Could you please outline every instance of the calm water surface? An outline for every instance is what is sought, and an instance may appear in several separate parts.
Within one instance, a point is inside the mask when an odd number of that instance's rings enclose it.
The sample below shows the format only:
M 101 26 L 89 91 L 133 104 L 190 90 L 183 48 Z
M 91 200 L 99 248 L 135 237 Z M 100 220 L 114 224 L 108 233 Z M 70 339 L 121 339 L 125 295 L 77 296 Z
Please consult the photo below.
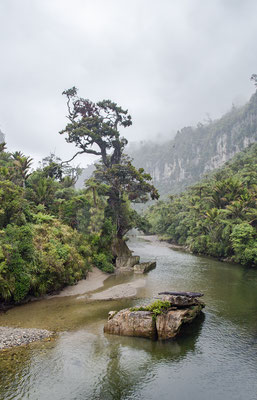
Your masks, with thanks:
M 54 341 L 31 345 L 28 347 L 13 349 L 0 353 L 0 399 L 63 400 L 111 399 L 204 400 L 257 400 L 257 271 L 173 250 L 162 244 L 146 242 L 142 240 L 131 240 L 130 247 L 141 257 L 142 261 L 156 259 L 158 267 L 145 277 L 145 287 L 138 292 L 139 300 L 107 301 L 88 303 L 84 299 L 68 298 L 57 298 L 35 302 L 11 310 L 0 317 L 0 325 L 46 328 L 61 331 Z M 103 334 L 103 326 L 109 310 L 118 309 L 140 303 L 144 303 L 165 289 L 196 291 L 204 292 L 205 309 L 203 315 L 185 329 L 177 340 L 170 342 L 152 342 L 146 339 L 112 336 Z M 105 287 L 139 278 L 132 275 L 110 277 L 105 283 Z

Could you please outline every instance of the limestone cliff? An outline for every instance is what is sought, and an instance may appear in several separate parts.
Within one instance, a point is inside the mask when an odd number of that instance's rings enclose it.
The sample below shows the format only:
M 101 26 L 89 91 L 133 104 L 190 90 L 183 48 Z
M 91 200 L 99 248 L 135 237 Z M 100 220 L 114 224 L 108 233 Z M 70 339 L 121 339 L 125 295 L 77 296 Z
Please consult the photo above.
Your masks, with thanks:
M 238 108 L 233 107 L 231 111 L 226 114 L 220 119 L 210 122 L 206 125 L 200 124 L 196 127 L 186 127 L 178 131 L 174 139 L 162 144 L 150 143 L 144 143 L 139 146 L 130 146 L 129 153 L 134 159 L 134 163 L 136 167 L 143 167 L 146 171 L 152 175 L 154 184 L 159 190 L 161 194 L 174 193 L 181 191 L 187 186 L 196 182 L 206 173 L 222 165 L 240 151 L 257 141 L 257 91 L 247 104 L 242 107 Z
M 3 133 L 0 128 L 0 143 L 4 142 L 5 138 Z

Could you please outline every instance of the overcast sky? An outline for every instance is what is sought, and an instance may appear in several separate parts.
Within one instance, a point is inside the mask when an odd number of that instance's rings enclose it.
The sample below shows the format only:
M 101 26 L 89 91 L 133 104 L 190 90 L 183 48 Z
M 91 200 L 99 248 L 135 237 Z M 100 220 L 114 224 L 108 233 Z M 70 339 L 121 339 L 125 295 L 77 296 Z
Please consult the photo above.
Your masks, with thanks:
M 158 0 L 39 0 L 0 0 L 0 129 L 5 133 L 9 151 L 20 150 L 38 160 L 52 152 L 66 160 L 74 154 L 74 147 L 66 142 L 58 132 L 65 127 L 66 104 L 62 91 L 75 85 L 79 90 L 79 95 L 97 101 L 108 98 L 130 110 L 134 124 L 123 132 L 129 141 L 153 139 L 156 135 L 171 137 L 178 129 L 205 120 L 207 112 L 213 120 L 230 109 L 231 105 L 244 103 L 254 91 L 254 85 L 249 79 L 252 73 L 257 73 L 257 0 Z M 83 167 L 89 160 L 86 156 L 78 160 Z

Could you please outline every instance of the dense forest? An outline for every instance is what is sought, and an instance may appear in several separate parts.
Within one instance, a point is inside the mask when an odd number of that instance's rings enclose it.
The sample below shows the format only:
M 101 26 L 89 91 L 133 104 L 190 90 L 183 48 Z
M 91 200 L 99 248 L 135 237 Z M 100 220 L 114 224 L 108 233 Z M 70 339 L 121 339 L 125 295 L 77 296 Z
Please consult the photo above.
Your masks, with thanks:
M 78 154 L 87 153 L 101 156 L 92 177 L 86 181 L 86 186 L 80 190 L 74 189 L 81 170 L 71 167 L 68 161 L 64 162 L 53 154 L 43 159 L 39 168 L 31 171 L 32 159 L 17 151 L 13 153 L 7 151 L 5 142 L 0 143 L 0 301 L 20 302 L 29 296 L 37 296 L 59 290 L 66 285 L 71 285 L 86 276 L 87 272 L 93 265 L 107 272 L 114 272 L 118 245 L 126 247 L 123 237 L 132 227 L 143 227 L 144 221 L 130 205 L 131 202 L 146 202 L 148 198 L 157 199 L 159 194 L 150 182 L 152 178 L 141 169 L 137 170 L 123 151 L 127 141 L 119 135 L 118 126 L 130 126 L 132 122 L 129 113 L 109 100 L 95 103 L 77 96 L 77 89 L 74 87 L 62 93 L 67 97 L 68 113 L 68 124 L 60 134 L 65 134 L 67 143 L 74 143 L 79 149 L 70 161 Z
M 32 159 L 19 152 L 11 153 L 5 150 L 5 144 L 1 144 L 0 161 L 0 284 L 0 299 L 5 300 L 19 302 L 29 295 L 40 295 L 57 290 L 68 284 L 72 284 L 86 276 L 88 270 L 93 264 L 108 272 L 113 270 L 112 260 L 109 243 L 112 227 L 108 220 L 103 221 L 105 201 L 104 197 L 92 192 L 92 188 L 75 191 L 74 186 L 80 170 L 66 166 L 61 167 L 60 159 L 52 155 L 43 159 L 40 168 L 30 173 Z
M 147 219 L 151 227 L 149 232 L 159 234 L 165 239 L 175 244 L 187 246 L 193 253 L 204 254 L 222 259 L 230 259 L 241 264 L 257 266 L 257 211 L 256 207 L 257 195 L 257 144 L 253 144 L 245 150 L 239 153 L 221 168 L 210 174 L 204 179 L 179 195 L 171 195 L 168 202 L 161 201 L 150 207 L 146 213 Z

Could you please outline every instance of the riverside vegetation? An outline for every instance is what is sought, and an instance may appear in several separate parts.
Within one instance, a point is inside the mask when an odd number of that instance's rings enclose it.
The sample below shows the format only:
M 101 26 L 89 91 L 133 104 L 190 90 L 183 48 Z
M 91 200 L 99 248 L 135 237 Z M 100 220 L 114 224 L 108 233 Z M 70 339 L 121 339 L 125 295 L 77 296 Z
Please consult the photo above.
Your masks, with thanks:
M 67 99 L 68 117 L 69 122 L 61 134 L 66 134 L 66 142 L 75 144 L 78 150 L 71 161 L 79 154 L 95 154 L 101 158 L 84 189 L 76 190 L 75 185 L 81 171 L 52 154 L 42 160 L 40 167 L 31 172 L 32 159 L 17 151 L 13 153 L 7 151 L 4 142 L 0 144 L 0 303 L 20 303 L 30 296 L 38 296 L 59 290 L 65 286 L 73 284 L 87 275 L 88 270 L 94 265 L 106 272 L 114 272 L 115 256 L 112 245 L 116 239 L 123 241 L 125 235 L 131 228 L 136 227 L 146 232 L 157 233 L 174 243 L 188 246 L 192 252 L 223 258 L 228 258 L 245 265 L 257 265 L 257 249 L 256 238 L 257 214 L 256 207 L 257 167 L 256 161 L 257 145 L 253 145 L 237 156 L 223 168 L 180 195 L 171 196 L 168 202 L 161 201 L 149 209 L 143 218 L 131 206 L 131 202 L 144 204 L 149 198 L 158 200 L 158 192 L 150 182 L 152 177 L 141 168 L 135 168 L 123 151 L 128 141 L 121 137 L 118 128 L 130 126 L 132 122 L 128 112 L 109 100 L 97 103 L 78 97 L 75 87 L 63 92 Z
M 43 159 L 39 168 L 31 172 L 32 159 L 18 151 L 13 153 L 7 152 L 5 143 L 0 144 L 0 302 L 19 303 L 30 296 L 38 296 L 58 290 L 67 285 L 71 285 L 86 276 L 92 264 L 106 272 L 114 272 L 115 256 L 111 247 L 115 239 L 121 240 L 130 228 L 143 226 L 144 220 L 130 206 L 130 202 L 146 202 L 149 196 L 153 199 L 158 198 L 158 192 L 149 182 L 152 178 L 141 169 L 137 170 L 123 151 L 127 141 L 119 135 L 118 126 L 126 127 L 132 125 L 131 118 L 127 112 L 108 99 L 96 104 L 88 100 L 77 97 L 77 89 L 73 88 L 62 93 L 67 96 L 68 116 L 69 122 L 61 134 L 67 134 L 66 141 L 74 144 L 80 149 L 70 161 L 74 159 L 77 154 L 86 153 L 98 155 L 101 159 L 92 178 L 86 182 L 86 188 L 76 191 L 74 187 L 80 172 L 79 168 L 74 168 L 67 162 L 63 162 L 53 154 Z
M 164 239 L 176 244 L 186 246 L 194 253 L 217 257 L 222 259 L 227 258 L 244 265 L 250 265 L 257 266 L 257 210 L 256 206 L 257 198 L 257 144 L 253 144 L 249 148 L 238 154 L 222 168 L 209 175 L 204 179 L 181 194 L 170 196 L 168 201 L 161 201 L 147 209 L 146 216 L 151 227 L 149 232 L 158 234 Z

